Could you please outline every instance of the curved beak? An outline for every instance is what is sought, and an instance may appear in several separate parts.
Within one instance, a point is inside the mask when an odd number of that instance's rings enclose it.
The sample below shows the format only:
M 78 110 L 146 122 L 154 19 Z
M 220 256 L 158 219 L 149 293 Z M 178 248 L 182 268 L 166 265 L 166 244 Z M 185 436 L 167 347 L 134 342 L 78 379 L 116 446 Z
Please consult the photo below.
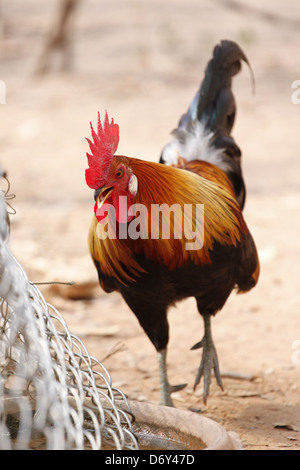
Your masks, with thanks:
M 98 189 L 94 191 L 94 200 L 96 201 L 99 195 L 103 189 L 104 188 L 98 188 Z
M 94 200 L 97 201 L 98 208 L 100 208 L 109 196 L 113 190 L 113 187 L 108 187 L 104 186 L 104 187 L 98 189 L 94 191 Z

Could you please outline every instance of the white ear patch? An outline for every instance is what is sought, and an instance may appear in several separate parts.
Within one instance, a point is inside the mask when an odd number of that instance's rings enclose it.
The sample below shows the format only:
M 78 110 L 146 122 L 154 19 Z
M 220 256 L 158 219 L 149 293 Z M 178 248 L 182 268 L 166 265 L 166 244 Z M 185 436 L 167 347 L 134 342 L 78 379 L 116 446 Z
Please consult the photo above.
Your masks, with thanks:
M 128 184 L 128 190 L 132 197 L 133 197 L 137 194 L 138 186 L 138 182 L 137 178 L 133 173 L 130 177 Z

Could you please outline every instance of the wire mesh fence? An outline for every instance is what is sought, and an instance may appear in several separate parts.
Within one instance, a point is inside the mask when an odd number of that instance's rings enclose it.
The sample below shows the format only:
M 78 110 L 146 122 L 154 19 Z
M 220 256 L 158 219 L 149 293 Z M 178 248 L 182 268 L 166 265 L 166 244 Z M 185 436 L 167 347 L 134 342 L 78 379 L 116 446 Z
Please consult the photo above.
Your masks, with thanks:
M 90 355 L 83 342 L 69 331 L 64 319 L 57 309 L 46 301 L 38 287 L 29 281 L 24 270 L 9 248 L 9 222 L 6 203 L 7 194 L 0 190 L 0 449 L 138 449 L 138 443 L 133 431 L 134 417 L 124 394 L 113 386 L 110 376 L 104 365 Z

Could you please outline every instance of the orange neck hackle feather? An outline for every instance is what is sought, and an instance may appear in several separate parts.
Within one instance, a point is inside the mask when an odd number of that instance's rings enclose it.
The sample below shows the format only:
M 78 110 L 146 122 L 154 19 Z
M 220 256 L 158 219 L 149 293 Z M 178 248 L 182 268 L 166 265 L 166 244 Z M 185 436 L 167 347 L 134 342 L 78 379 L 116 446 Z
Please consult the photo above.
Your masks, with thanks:
M 217 182 L 216 174 L 211 180 L 192 172 L 163 165 L 133 158 L 125 157 L 128 162 L 128 165 L 138 179 L 139 189 L 132 203 L 139 203 L 146 206 L 148 215 L 148 227 L 151 223 L 151 204 L 166 204 L 170 207 L 174 204 L 180 204 L 183 208 L 184 204 L 204 204 L 204 236 L 202 248 L 197 250 L 186 250 L 185 245 L 188 240 L 184 236 L 180 239 L 174 238 L 174 223 L 171 221 L 171 235 L 169 239 L 138 238 L 114 239 L 108 238 L 100 240 L 97 236 L 97 219 L 93 220 L 89 236 L 91 253 L 93 257 L 101 261 L 101 268 L 104 274 L 115 277 L 121 282 L 126 283 L 132 281 L 136 275 L 143 271 L 136 260 L 135 255 L 142 254 L 148 259 L 165 266 L 172 270 L 192 262 L 201 265 L 211 263 L 209 251 L 213 248 L 214 240 L 223 245 L 235 245 L 240 241 L 242 232 L 247 230 L 242 214 L 234 197 L 228 189 Z M 197 221 L 193 220 L 193 227 Z M 115 156 L 116 159 L 124 157 Z

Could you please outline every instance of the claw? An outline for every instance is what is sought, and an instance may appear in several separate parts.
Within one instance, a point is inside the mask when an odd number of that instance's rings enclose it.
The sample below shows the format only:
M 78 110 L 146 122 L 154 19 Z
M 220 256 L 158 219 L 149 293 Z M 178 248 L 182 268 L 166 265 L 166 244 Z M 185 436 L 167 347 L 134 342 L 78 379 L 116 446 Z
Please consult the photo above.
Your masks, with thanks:
M 191 350 L 194 350 L 199 349 L 203 347 L 203 338 L 201 341 L 197 343 L 192 347 L 191 346 Z
M 184 389 L 187 385 L 187 383 L 184 384 L 172 385 L 169 386 L 169 390 L 171 394 L 172 393 L 180 391 Z

